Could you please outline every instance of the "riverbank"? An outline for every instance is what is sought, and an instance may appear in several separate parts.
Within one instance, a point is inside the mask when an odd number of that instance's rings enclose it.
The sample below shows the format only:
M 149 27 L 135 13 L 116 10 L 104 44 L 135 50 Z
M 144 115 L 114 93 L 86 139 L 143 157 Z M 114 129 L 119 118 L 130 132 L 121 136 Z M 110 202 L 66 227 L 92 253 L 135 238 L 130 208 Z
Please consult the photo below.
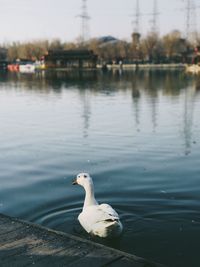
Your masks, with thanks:
M 104 65 L 97 65 L 97 68 L 100 69 L 106 68 L 109 69 L 119 69 L 130 70 L 134 70 L 141 69 L 139 70 L 157 69 L 169 70 L 178 69 L 185 69 L 187 66 L 187 64 L 177 63 L 179 64 L 173 63 L 171 64 L 107 64 L 103 66 Z

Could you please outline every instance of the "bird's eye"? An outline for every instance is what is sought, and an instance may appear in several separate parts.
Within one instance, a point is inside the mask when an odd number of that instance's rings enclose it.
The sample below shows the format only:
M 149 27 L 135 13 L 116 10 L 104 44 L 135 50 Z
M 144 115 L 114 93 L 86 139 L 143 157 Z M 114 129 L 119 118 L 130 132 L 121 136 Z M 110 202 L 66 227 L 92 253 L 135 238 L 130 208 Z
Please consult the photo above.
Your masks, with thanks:
M 85 178 L 87 178 L 87 175 L 82 176 Z

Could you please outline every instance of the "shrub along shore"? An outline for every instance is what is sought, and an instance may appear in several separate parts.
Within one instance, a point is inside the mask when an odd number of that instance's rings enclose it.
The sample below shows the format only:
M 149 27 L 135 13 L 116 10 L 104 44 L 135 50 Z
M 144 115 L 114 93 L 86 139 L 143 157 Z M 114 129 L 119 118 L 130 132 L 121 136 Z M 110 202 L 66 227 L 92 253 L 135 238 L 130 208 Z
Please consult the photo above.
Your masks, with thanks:
M 6 56 L 8 61 L 12 61 L 20 58 L 22 59 L 39 60 L 51 50 L 62 50 L 85 49 L 92 50 L 98 57 L 100 65 L 104 62 L 108 64 L 119 64 L 121 61 L 124 64 L 143 64 L 154 63 L 159 64 L 182 63 L 194 63 L 193 61 L 198 57 L 200 41 L 200 39 L 195 41 L 196 45 L 194 47 L 193 43 L 181 37 L 181 33 L 178 31 L 173 31 L 168 34 L 161 37 L 156 33 L 149 33 L 146 37 L 142 37 L 137 33 L 133 33 L 131 41 L 119 40 L 110 36 L 107 38 L 94 38 L 84 43 L 80 41 L 72 42 L 63 42 L 59 39 L 49 40 L 37 40 L 30 42 L 14 42 L 0 45 L 1 49 L 6 50 Z M 4 59 L 0 54 L 0 60 Z

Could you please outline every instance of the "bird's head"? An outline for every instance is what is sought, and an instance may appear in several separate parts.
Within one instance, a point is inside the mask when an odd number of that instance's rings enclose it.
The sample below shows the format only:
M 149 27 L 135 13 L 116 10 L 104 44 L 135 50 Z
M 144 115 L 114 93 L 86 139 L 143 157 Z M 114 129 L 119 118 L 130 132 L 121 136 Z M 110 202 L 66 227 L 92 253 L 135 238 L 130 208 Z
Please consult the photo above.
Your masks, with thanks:
M 92 179 L 88 173 L 79 173 L 75 179 L 73 179 L 72 184 L 75 185 L 80 185 L 84 187 L 85 185 L 90 184 L 92 183 Z

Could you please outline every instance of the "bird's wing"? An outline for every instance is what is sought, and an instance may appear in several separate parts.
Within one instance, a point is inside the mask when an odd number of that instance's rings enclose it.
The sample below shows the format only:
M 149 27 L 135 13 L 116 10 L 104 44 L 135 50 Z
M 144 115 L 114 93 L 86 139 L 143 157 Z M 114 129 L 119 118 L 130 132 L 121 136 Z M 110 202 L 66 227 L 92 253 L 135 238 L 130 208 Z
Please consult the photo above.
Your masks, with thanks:
M 117 213 L 110 205 L 106 204 L 100 204 L 102 205 L 98 205 L 90 206 L 83 210 L 81 214 L 80 214 L 78 218 L 81 224 L 86 230 L 88 232 L 90 232 L 94 226 L 96 224 L 100 222 L 111 220 L 119 219 L 119 215 Z
M 116 219 L 119 219 L 119 215 L 118 214 L 110 205 L 106 204 L 103 204 L 99 205 L 99 206 L 103 212 Z

